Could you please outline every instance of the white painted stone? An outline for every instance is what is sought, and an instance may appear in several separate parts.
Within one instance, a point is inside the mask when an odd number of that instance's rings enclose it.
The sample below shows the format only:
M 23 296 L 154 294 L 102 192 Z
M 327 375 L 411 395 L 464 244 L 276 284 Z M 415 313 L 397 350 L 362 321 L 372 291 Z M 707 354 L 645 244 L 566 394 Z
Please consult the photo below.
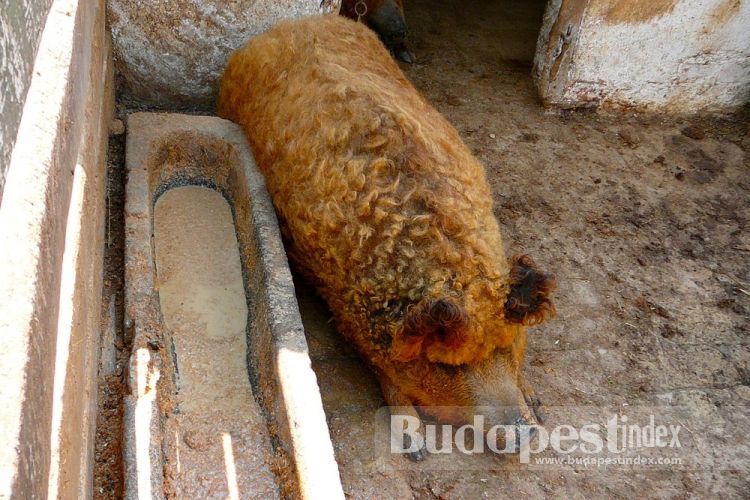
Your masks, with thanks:
M 11 154 L 20 122 L 24 102 L 32 76 L 32 69 L 45 19 L 52 0 L 16 0 L 0 2 L 0 199 L 1 201 L 6 172 L 10 161 Z
M 613 8 L 624 1 L 592 0 L 576 10 L 577 1 L 562 4 L 554 0 L 549 3 L 535 63 L 535 77 L 542 97 L 546 103 L 566 107 L 607 105 L 617 107 L 657 108 L 677 112 L 693 112 L 701 110 L 724 110 L 738 107 L 750 99 L 750 2 L 737 0 L 681 0 L 656 2 L 669 7 L 647 19 L 637 19 L 639 6 L 633 7 L 634 17 L 610 15 Z
M 213 109 L 219 79 L 229 53 L 243 45 L 248 39 L 265 31 L 280 20 L 339 10 L 340 0 L 244 0 L 230 2 L 214 0 L 109 0 L 108 5 L 108 19 L 113 38 L 116 66 L 120 76 L 121 98 L 128 104 L 152 106 L 163 109 L 186 108 Z
M 106 127 L 114 104 L 109 47 L 106 43 L 103 0 L 55 0 L 47 16 L 9 165 L 0 216 L 0 346 L 0 498 L 86 498 L 91 495 L 96 394 L 96 372 L 99 331 L 104 217 L 104 156 L 106 148 Z

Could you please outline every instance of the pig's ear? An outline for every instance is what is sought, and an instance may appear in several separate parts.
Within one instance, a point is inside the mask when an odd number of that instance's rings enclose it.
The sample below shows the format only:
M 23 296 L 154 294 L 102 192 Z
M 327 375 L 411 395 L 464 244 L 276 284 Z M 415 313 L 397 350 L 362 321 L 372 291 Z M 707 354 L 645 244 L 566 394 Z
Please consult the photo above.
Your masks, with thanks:
M 438 299 L 424 299 L 408 310 L 402 327 L 394 340 L 392 351 L 395 360 L 407 362 L 418 358 L 428 346 L 438 343 L 448 350 L 459 349 L 465 342 L 468 334 L 469 318 L 463 307 L 451 299 L 442 298 Z
M 505 317 L 508 322 L 530 326 L 539 324 L 555 315 L 556 311 L 550 296 L 556 287 L 556 281 L 554 275 L 545 273 L 538 269 L 532 258 L 527 255 L 517 254 L 510 259 L 510 289 L 505 305 Z

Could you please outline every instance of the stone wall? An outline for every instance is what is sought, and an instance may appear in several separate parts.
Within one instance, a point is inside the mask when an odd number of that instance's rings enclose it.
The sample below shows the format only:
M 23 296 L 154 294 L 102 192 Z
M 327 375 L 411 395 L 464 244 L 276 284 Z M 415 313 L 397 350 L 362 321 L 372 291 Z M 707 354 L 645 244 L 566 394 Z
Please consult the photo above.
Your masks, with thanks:
M 104 20 L 104 0 L 53 0 L 41 35 L 6 174 L 5 188 L 0 211 L 0 400 L 0 498 L 90 498 L 92 493 L 97 368 L 104 243 L 105 157 L 108 127 L 114 103 L 111 56 Z
M 534 71 L 535 80 L 545 104 L 566 107 L 597 106 L 652 108 L 675 112 L 718 111 L 734 109 L 750 99 L 750 0 L 550 0 L 539 39 Z
M 52 0 L 19 0 L 21 1 L 0 2 L 0 200 L 1 200 L 6 173 L 21 118 L 22 109 L 31 78 L 32 69 L 42 30 Z
M 242 45 L 250 38 L 265 31 L 279 20 L 338 10 L 341 0 L 241 0 L 230 2 L 219 0 L 108 0 L 108 19 L 113 39 L 119 99 L 130 106 L 163 109 L 213 109 L 219 79 L 229 53 Z

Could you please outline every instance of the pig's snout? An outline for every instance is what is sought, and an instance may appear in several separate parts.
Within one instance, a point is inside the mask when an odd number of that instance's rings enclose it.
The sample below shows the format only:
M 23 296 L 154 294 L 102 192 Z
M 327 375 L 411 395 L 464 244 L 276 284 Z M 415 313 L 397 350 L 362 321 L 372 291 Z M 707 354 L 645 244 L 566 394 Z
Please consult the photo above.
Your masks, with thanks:
M 500 356 L 472 368 L 468 380 L 477 410 L 485 415 L 485 424 L 488 430 L 497 427 L 496 434 L 487 438 L 496 441 L 497 447 L 504 454 L 518 453 L 533 440 L 537 433 L 540 422 L 539 418 L 541 403 L 526 382 L 512 371 L 504 357 Z
M 378 33 L 385 45 L 392 47 L 404 42 L 407 32 L 407 27 L 403 12 L 400 6 L 393 0 L 385 0 L 376 10 L 369 15 L 368 22 L 373 30 Z
M 530 422 L 524 418 L 520 418 L 514 423 L 515 429 L 515 442 L 511 444 L 509 443 L 503 443 L 505 449 L 509 453 L 518 453 L 525 447 L 529 446 L 534 439 L 537 433 L 537 424 Z
M 539 425 L 536 420 L 520 416 L 514 420 L 510 421 L 506 424 L 500 424 L 503 429 L 495 434 L 496 446 L 495 451 L 499 451 L 503 454 L 517 454 L 525 447 L 529 446 L 533 441 L 537 434 Z

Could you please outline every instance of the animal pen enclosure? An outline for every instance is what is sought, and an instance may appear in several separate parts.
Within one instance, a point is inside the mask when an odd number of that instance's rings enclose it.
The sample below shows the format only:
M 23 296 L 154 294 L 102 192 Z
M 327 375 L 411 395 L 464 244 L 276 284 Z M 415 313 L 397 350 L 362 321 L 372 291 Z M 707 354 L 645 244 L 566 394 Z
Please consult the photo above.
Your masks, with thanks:
M 139 2 L 124 0 L 25 0 L 0 6 L 4 60 L 0 78 L 2 151 L 0 297 L 0 495 L 117 498 L 181 496 L 192 483 L 201 496 L 338 495 L 357 497 L 475 498 L 504 495 L 630 496 L 633 488 L 647 496 L 718 495 L 741 497 L 747 491 L 749 378 L 748 176 L 750 139 L 746 106 L 750 92 L 750 4 L 743 0 L 405 1 L 408 42 L 417 62 L 400 66 L 419 91 L 450 121 L 485 168 L 508 253 L 526 250 L 558 275 L 557 319 L 531 331 L 525 372 L 548 409 L 546 428 L 605 421 L 614 415 L 647 425 L 649 414 L 681 428 L 679 449 L 643 448 L 621 455 L 655 460 L 653 464 L 583 462 L 588 455 L 545 449 L 524 464 L 517 456 L 434 454 L 421 463 L 373 452 L 384 403 L 376 379 L 333 328 L 327 307 L 298 275 L 276 323 L 249 309 L 250 332 L 277 329 L 300 334 L 291 366 L 263 361 L 267 383 L 313 384 L 260 395 L 258 381 L 248 377 L 254 397 L 238 404 L 253 407 L 254 442 L 243 433 L 250 427 L 210 428 L 180 428 L 174 421 L 207 418 L 175 411 L 179 391 L 164 385 L 169 397 L 147 409 L 158 429 L 139 429 L 152 440 L 147 468 L 135 451 L 135 401 L 149 391 L 155 358 L 179 366 L 180 341 L 144 328 L 143 306 L 166 323 L 174 320 L 158 304 L 162 275 L 130 315 L 125 294 L 136 284 L 126 270 L 126 254 L 158 267 L 159 241 L 152 245 L 149 216 L 126 211 L 126 184 L 138 178 L 125 167 L 137 154 L 125 148 L 138 132 L 153 140 L 159 133 L 143 132 L 141 111 L 212 114 L 217 82 L 228 52 L 283 18 L 338 9 L 338 3 L 300 0 L 223 3 L 206 0 Z M 254 227 L 247 201 L 244 173 L 226 173 L 218 180 L 205 175 L 169 185 L 197 184 L 217 191 L 240 259 L 251 260 L 253 239 L 276 229 L 274 216 Z M 264 267 L 256 263 L 233 277 L 252 308 L 267 282 L 247 271 Z M 225 158 L 221 152 L 193 146 L 198 161 L 245 172 Z M 285 421 L 321 427 L 296 436 L 280 429 Z M 268 333 L 262 346 L 248 352 L 250 374 L 254 355 L 277 353 Z M 176 117 L 179 126 L 192 130 L 228 125 L 194 125 L 196 118 Z M 230 362 L 197 357 L 188 362 L 199 369 Z M 151 183 L 147 211 L 165 188 Z M 300 391 L 313 402 L 285 407 Z M 136 238 L 126 219 L 146 224 Z M 160 382 L 174 384 L 175 375 L 165 368 Z M 177 148 L 202 142 L 177 136 Z M 274 266 L 287 260 L 272 252 Z

